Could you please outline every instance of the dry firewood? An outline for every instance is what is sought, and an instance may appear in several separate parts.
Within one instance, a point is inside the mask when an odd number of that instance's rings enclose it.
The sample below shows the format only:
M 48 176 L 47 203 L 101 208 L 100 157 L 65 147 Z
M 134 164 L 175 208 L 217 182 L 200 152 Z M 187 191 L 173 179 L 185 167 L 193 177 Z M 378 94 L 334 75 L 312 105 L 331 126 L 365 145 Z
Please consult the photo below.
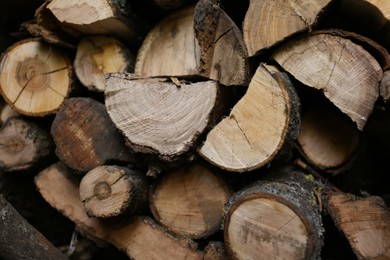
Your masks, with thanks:
M 88 215 L 88 216 L 93 217 L 107 218 L 127 214 L 131 214 L 141 212 L 147 207 L 148 187 L 143 173 L 119 166 L 111 166 L 105 165 L 103 166 L 99 166 L 89 171 L 81 180 L 79 189 L 81 201 L 82 201 Z
M 0 194 L 0 250 L 0 259 L 39 259 L 46 260 L 59 259 L 67 259 L 65 255 L 64 255 L 56 248 L 37 230 L 25 220 L 7 200 Z
M 364 198 L 357 197 L 351 194 L 345 193 L 330 193 L 328 199 L 327 206 L 328 210 L 336 225 L 345 235 L 358 259 L 390 259 L 390 212 L 383 201 L 380 197 L 372 196 Z
M 56 115 L 51 126 L 51 131 L 56 147 L 55 153 L 59 159 L 69 167 L 83 173 L 101 165 L 111 162 L 126 162 L 130 163 L 135 162 L 136 158 L 133 152 L 125 146 L 123 137 L 115 127 L 105 109 L 104 105 L 94 99 L 81 97 L 77 98 L 69 98 L 63 105 Z
M 224 243 L 219 241 L 210 241 L 206 247 L 204 249 L 204 256 L 203 260 L 224 260 L 228 259 L 228 256 L 225 249 Z
M 139 44 L 139 39 L 144 35 L 147 28 L 146 23 L 139 18 L 133 11 L 130 3 L 124 0 L 73 0 L 67 1 L 53 0 L 48 3 L 47 7 L 60 22 L 65 30 L 71 35 L 78 37 L 85 35 L 107 35 L 114 36 L 134 46 Z
M 205 131 L 209 124 L 215 120 L 216 112 L 219 108 L 218 98 L 220 97 L 218 83 L 213 81 L 207 81 L 195 83 L 182 83 L 178 86 L 163 79 L 142 79 L 134 80 L 129 73 L 116 73 L 107 75 L 106 83 L 105 102 L 108 113 L 116 126 L 123 134 L 127 138 L 128 144 L 134 151 L 157 156 L 161 159 L 167 161 L 174 161 L 184 154 L 193 149 L 201 134 Z
M 0 130 L 0 167 L 6 171 L 13 171 L 26 170 L 37 164 L 41 163 L 44 158 L 48 157 L 53 150 L 52 140 L 50 134 L 33 122 L 17 117 L 12 117 L 5 122 Z
M 361 133 L 349 118 L 331 104 L 316 105 L 308 107 L 302 115 L 302 124 L 301 131 L 297 139 L 298 149 L 303 157 L 313 166 L 316 168 L 334 175 L 347 170 L 351 163 L 355 157 L 360 146 Z
M 84 86 L 93 91 L 104 92 L 105 88 L 105 83 L 104 74 L 114 72 L 133 72 L 135 59 L 130 50 L 118 40 L 112 37 L 100 36 L 94 36 L 82 39 L 77 47 L 77 53 L 74 62 L 74 66 L 77 77 Z
M 222 221 L 224 204 L 227 202 L 231 195 L 229 188 L 223 179 L 200 164 L 194 164 L 171 171 L 165 174 L 162 179 L 155 184 L 151 191 L 149 201 L 151 210 L 156 220 L 164 226 L 174 233 L 195 239 L 209 236 L 218 230 Z
M 386 70 L 385 72 L 384 70 L 383 76 L 380 82 L 380 94 L 383 99 L 387 102 L 389 102 L 390 100 L 390 70 Z
M 245 17 L 243 25 L 243 33 L 245 42 L 248 50 L 249 56 L 253 56 L 263 49 L 268 48 L 283 40 L 287 37 L 298 32 L 309 29 L 316 23 L 317 17 L 327 6 L 331 2 L 330 0 L 304 1 L 287 0 L 283 1 L 265 0 L 250 0 L 250 4 Z
M 194 19 L 194 25 L 196 37 L 200 47 L 201 55 L 199 71 L 201 75 L 211 79 L 219 81 L 222 85 L 247 85 L 249 78 L 249 67 L 248 56 L 245 44 L 242 37 L 242 33 L 230 17 L 212 0 L 199 0 L 195 8 Z
M 202 259 L 202 253 L 196 250 L 197 244 L 191 240 L 183 238 L 179 238 L 169 233 L 150 218 L 145 216 L 135 216 L 128 220 L 126 224 L 117 224 L 102 222 L 95 218 L 88 217 L 79 196 L 79 189 L 78 182 L 74 180 L 71 172 L 62 163 L 56 163 L 39 173 L 35 179 L 38 190 L 46 201 L 54 208 L 58 210 L 75 223 L 77 228 L 83 235 L 96 241 L 109 243 L 123 251 L 132 259 L 148 260 L 153 259 Z
M 374 103 L 376 102 L 379 94 L 379 81 L 381 80 L 383 72 L 376 59 L 369 53 L 360 46 L 345 38 L 324 33 L 324 34 L 315 33 L 287 43 L 279 48 L 273 55 L 274 59 L 287 71 L 292 74 L 295 78 L 304 84 L 314 88 L 322 90 L 327 98 L 344 113 L 348 115 L 356 124 L 359 130 L 363 130 L 366 123 L 373 110 Z
M 1 60 L 0 86 L 3 97 L 16 111 L 22 114 L 30 116 L 40 116 L 52 113 L 58 110 L 67 97 L 71 87 L 71 74 L 72 70 L 68 58 L 57 49 L 52 46 L 37 39 L 27 39 L 16 43 L 7 49 L 3 54 Z
M 234 259 L 267 259 L 271 256 L 280 259 L 319 259 L 323 241 L 323 232 L 321 216 L 314 192 L 315 186 L 312 182 L 306 181 L 301 173 L 288 172 L 284 169 L 272 180 L 263 180 L 255 182 L 235 193 L 228 203 L 224 224 L 224 241 L 228 254 Z
M 287 150 L 292 146 L 292 142 L 297 136 L 300 128 L 299 107 L 299 101 L 294 89 L 286 74 L 277 73 L 271 74 L 264 66 L 260 65 L 257 70 L 250 83 L 247 92 L 243 97 L 233 108 L 229 116 L 225 118 L 210 131 L 204 144 L 200 147 L 199 152 L 206 160 L 219 167 L 228 171 L 245 172 L 259 168 L 268 164 L 278 156 L 284 154 L 288 154 Z

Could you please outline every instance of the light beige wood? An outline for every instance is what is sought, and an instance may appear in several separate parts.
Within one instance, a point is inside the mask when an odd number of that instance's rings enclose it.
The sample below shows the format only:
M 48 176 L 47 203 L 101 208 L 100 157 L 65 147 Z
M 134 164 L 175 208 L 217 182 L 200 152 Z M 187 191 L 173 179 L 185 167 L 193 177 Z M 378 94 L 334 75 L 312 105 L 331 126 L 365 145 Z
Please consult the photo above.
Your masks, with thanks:
M 363 130 L 366 123 L 373 110 L 373 106 L 377 99 L 379 94 L 379 81 L 381 80 L 383 72 L 380 66 L 373 56 L 360 46 L 347 39 L 341 37 L 325 34 L 313 34 L 287 43 L 279 48 L 273 55 L 276 61 L 286 70 L 293 75 L 296 79 L 309 86 L 323 91 L 325 96 L 344 113 L 348 115 L 356 124 L 359 130 Z
M 219 88 L 217 83 L 213 81 L 207 81 L 195 83 L 182 83 L 179 87 L 173 83 L 163 80 L 149 79 L 133 80 L 130 74 L 118 73 L 109 75 L 106 82 L 106 97 L 105 102 L 108 113 L 116 126 L 126 137 L 130 146 L 134 151 L 156 155 L 165 160 L 173 160 L 192 149 L 201 133 L 205 131 L 213 115 L 214 108 L 216 107 Z
M 104 74 L 115 72 L 133 72 L 135 59 L 130 50 L 118 40 L 112 37 L 100 36 L 95 36 L 82 39 L 77 46 L 76 56 L 74 60 L 74 66 L 76 74 L 81 83 L 89 89 L 95 91 L 104 92 L 105 88 L 105 83 Z
M 143 216 L 135 216 L 129 220 L 127 224 L 121 225 L 115 225 L 102 222 L 95 218 L 88 217 L 79 196 L 79 185 L 77 181 L 72 178 L 72 174 L 62 163 L 55 163 L 39 173 L 35 179 L 35 183 L 40 193 L 47 202 L 54 208 L 58 210 L 76 224 L 76 228 L 85 236 L 100 242 L 110 243 L 127 254 L 131 259 L 148 260 L 171 259 L 194 259 L 198 260 L 202 259 L 202 253 L 196 250 L 197 244 L 189 239 L 179 238 L 170 234 L 149 217 Z
M 329 195 L 329 203 L 328 207 L 331 215 L 335 223 L 338 227 L 345 235 L 358 259 L 390 259 L 390 212 L 388 208 L 380 197 L 371 196 L 366 198 L 357 197 L 351 194 L 339 193 L 334 193 Z
M 142 211 L 147 207 L 148 187 L 145 178 L 141 177 L 143 173 L 134 171 L 124 167 L 104 165 L 105 166 L 99 166 L 89 171 L 81 180 L 79 189 L 81 202 L 82 201 L 87 213 L 91 217 L 96 217 L 105 218 L 127 214 L 127 215 Z
M 230 197 L 231 193 L 225 181 L 219 176 L 215 174 L 205 167 L 196 163 L 186 167 L 182 167 L 176 170 L 166 173 L 161 181 L 155 184 L 150 195 L 150 207 L 155 218 L 158 222 L 176 234 L 185 236 L 196 239 L 209 236 L 217 231 L 220 227 L 223 217 L 223 207 Z
M 225 118 L 220 122 L 209 132 L 205 141 L 199 150 L 200 155 L 213 164 L 221 168 L 229 171 L 244 172 L 253 170 L 261 167 L 272 161 L 281 149 L 287 138 L 289 130 L 296 104 L 294 99 L 290 94 L 288 89 L 292 89 L 292 86 L 280 80 L 275 79 L 267 69 L 261 65 L 258 68 L 249 85 L 247 92 L 243 97 L 233 108 L 229 116 Z M 299 129 L 298 123 L 295 129 Z
M 390 19 L 390 2 L 386 0 L 365 0 L 370 3 L 379 9 L 387 19 Z
M 298 0 L 300 1 L 292 0 L 250 0 L 250 4 L 243 23 L 243 33 L 245 42 L 248 50 L 249 56 L 252 56 L 264 49 L 272 46 L 293 34 L 306 29 L 310 29 L 315 23 L 322 10 L 332 1 L 328 0 Z
M 2 94 L 5 100 L 19 113 L 30 116 L 40 116 L 56 112 L 60 107 L 68 95 L 71 87 L 71 73 L 72 69 L 66 56 L 54 47 L 37 39 L 28 39 L 16 43 L 9 48 L 3 54 L 1 60 L 0 85 Z

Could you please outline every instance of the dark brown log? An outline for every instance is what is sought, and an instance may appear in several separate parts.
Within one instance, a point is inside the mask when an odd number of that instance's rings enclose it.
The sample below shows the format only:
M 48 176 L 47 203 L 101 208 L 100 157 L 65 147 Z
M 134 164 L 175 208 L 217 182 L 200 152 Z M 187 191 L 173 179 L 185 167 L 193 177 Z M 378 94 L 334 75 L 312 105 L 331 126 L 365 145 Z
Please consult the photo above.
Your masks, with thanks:
M 4 197 L 0 194 L 0 250 L 0 259 L 16 259 L 21 260 L 26 259 L 39 259 L 43 260 L 64 259 L 68 258 L 64 255 L 56 248 L 38 231 L 25 220 L 12 206 Z
M 125 146 L 123 137 L 115 127 L 105 109 L 104 105 L 97 101 L 91 98 L 70 98 L 64 104 L 58 112 L 51 126 L 51 131 L 56 147 L 55 153 L 61 161 L 71 168 L 84 173 L 96 167 L 112 161 L 132 163 L 136 163 L 136 157 L 132 151 Z

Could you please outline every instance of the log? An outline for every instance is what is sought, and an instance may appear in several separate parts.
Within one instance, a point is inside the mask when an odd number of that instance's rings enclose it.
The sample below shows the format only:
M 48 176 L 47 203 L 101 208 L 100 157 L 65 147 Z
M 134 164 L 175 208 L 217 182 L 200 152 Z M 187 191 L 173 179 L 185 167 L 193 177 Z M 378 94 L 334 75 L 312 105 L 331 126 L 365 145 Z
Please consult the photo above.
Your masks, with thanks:
M 105 81 L 104 74 L 115 72 L 133 72 L 134 70 L 135 57 L 127 47 L 118 40 L 112 37 L 102 36 L 95 36 L 82 39 L 77 46 L 76 56 L 74 60 L 74 66 L 76 74 L 81 83 L 91 91 L 104 92 L 105 88 Z
M 315 33 L 296 40 L 290 41 L 276 50 L 273 57 L 284 69 L 290 73 L 298 80 L 307 86 L 322 90 L 327 98 L 344 113 L 348 115 L 356 124 L 359 130 L 363 130 L 366 123 L 373 110 L 374 104 L 377 100 L 379 93 L 379 81 L 381 80 L 383 72 L 380 66 L 373 56 L 360 46 L 347 39 L 325 33 Z
M 385 0 L 365 0 L 368 2 L 373 5 L 380 10 L 385 17 L 389 20 L 390 20 L 390 2 L 389 2 Z
M 300 118 L 298 113 L 300 104 L 296 93 L 286 74 L 275 73 L 271 74 L 264 66 L 260 65 L 257 69 L 250 83 L 247 91 L 240 101 L 233 108 L 229 116 L 225 118 L 220 122 L 208 133 L 205 141 L 199 149 L 199 154 L 211 163 L 227 171 L 242 172 L 249 172 L 269 164 L 275 159 L 279 157 L 280 161 L 283 156 L 287 157 L 298 134 L 300 126 Z
M 298 150 L 303 158 L 307 161 L 315 168 L 333 175 L 336 175 L 349 169 L 355 158 L 360 147 L 361 141 L 361 132 L 355 126 L 349 117 L 339 111 L 336 107 L 328 103 L 320 105 L 319 104 L 308 107 L 302 115 L 302 122 L 301 131 L 297 139 L 297 144 Z M 332 125 L 332 130 L 328 128 Z
M 42 116 L 54 113 L 58 110 L 65 100 L 70 92 L 72 81 L 72 69 L 68 59 L 64 54 L 54 47 L 37 39 L 27 39 L 18 42 L 9 47 L 2 55 L 1 60 L 0 87 L 1 92 L 5 100 L 18 112 L 24 115 L 31 116 Z
M 104 165 L 105 166 L 99 166 L 89 171 L 81 180 L 79 190 L 80 198 L 89 217 L 93 217 L 106 218 L 137 213 L 141 213 L 148 206 L 148 186 L 143 173 L 132 170 L 125 167 Z
M 203 260 L 224 260 L 229 259 L 225 249 L 224 243 L 219 241 L 210 241 L 206 247 L 204 249 L 204 256 Z
M 48 158 L 53 151 L 53 142 L 50 134 L 36 123 L 20 117 L 11 117 L 3 124 L 0 130 L 0 167 L 5 171 L 10 171 L 8 172 L 16 171 L 27 170 L 43 162 L 47 158 Z
M 202 133 L 206 131 L 209 124 L 218 119 L 220 109 L 219 96 L 219 85 L 213 81 L 206 81 L 195 83 L 187 83 L 183 82 L 177 85 L 164 79 L 142 79 L 134 80 L 131 75 L 122 73 L 109 74 L 106 80 L 105 103 L 108 114 L 116 126 L 126 138 L 128 144 L 134 151 L 156 157 L 167 162 L 171 162 L 179 160 L 194 149 Z
M 390 212 L 381 198 L 376 196 L 371 196 L 363 198 L 347 193 L 330 193 L 327 203 L 327 208 L 336 225 L 344 234 L 348 240 L 355 254 L 358 259 L 390 259 Z
M 241 31 L 234 22 L 214 0 L 200 0 L 196 5 L 194 15 L 194 26 L 196 38 L 199 44 L 201 53 L 199 68 L 200 75 L 219 82 L 224 85 L 248 85 L 249 79 L 249 66 L 248 55 Z
M 64 255 L 56 248 L 37 230 L 25 220 L 7 200 L 0 194 L 0 250 L 0 259 L 40 259 L 45 260 L 60 259 L 64 260 L 68 258 Z
M 293 34 L 306 30 L 311 30 L 316 23 L 318 17 L 332 1 L 328 0 L 310 1 L 300 1 L 290 0 L 286 1 L 262 0 L 250 0 L 250 4 L 245 16 L 243 24 L 243 35 L 248 51 L 249 56 L 253 56 L 260 53 L 263 50 L 269 48 L 282 41 Z
M 229 188 L 223 179 L 218 175 L 214 173 L 204 166 L 198 163 L 195 163 L 166 173 L 161 180 L 154 184 L 149 197 L 150 208 L 155 219 L 169 230 L 176 234 L 196 239 L 209 236 L 217 231 L 220 227 L 223 217 L 223 212 L 224 204 L 227 202 L 231 195 Z
M 134 13 L 131 4 L 123 0 L 81 0 L 83 1 L 76 0 L 66 1 L 66 2 L 59 0 L 53 0 L 48 3 L 47 7 L 59 21 L 67 32 L 74 37 L 81 37 L 84 35 L 107 35 L 116 37 L 121 40 L 134 47 L 135 46 L 139 45 L 139 40 L 144 35 L 148 25 Z
M 75 223 L 78 230 L 85 236 L 95 240 L 99 243 L 104 242 L 111 244 L 128 255 L 132 259 L 148 260 L 153 259 L 202 259 L 202 253 L 196 250 L 197 244 L 191 240 L 172 235 L 150 218 L 142 215 L 134 216 L 122 225 L 102 222 L 95 218 L 88 217 L 79 196 L 79 185 L 77 181 L 73 179 L 74 175 L 61 163 L 55 163 L 38 174 L 35 179 L 36 186 L 43 197 L 52 207 L 58 210 Z
M 169 10 L 178 8 L 184 6 L 186 2 L 190 2 L 187 0 L 153 0 L 153 3 L 157 6 L 161 8 Z
M 75 97 L 67 100 L 55 116 L 51 126 L 51 131 L 56 147 L 55 152 L 58 158 L 69 167 L 78 171 L 84 173 L 96 167 L 110 162 L 127 163 L 136 163 L 137 159 L 135 154 L 129 148 L 125 146 L 123 137 L 115 127 L 105 109 L 104 105 L 97 101 L 91 98 Z
M 4 99 L 1 98 L 0 103 L 0 125 L 3 125 L 9 118 L 13 117 L 17 117 L 22 116 L 14 110 L 10 105 L 6 103 Z
M 295 179 L 291 178 L 287 179 L 263 180 L 254 183 L 235 193 L 228 203 L 224 224 L 224 240 L 226 249 L 231 259 L 269 259 L 269 257 L 283 259 L 319 259 L 323 241 L 323 232 L 320 211 L 313 192 L 314 188 L 312 183 L 305 181 L 302 175 Z

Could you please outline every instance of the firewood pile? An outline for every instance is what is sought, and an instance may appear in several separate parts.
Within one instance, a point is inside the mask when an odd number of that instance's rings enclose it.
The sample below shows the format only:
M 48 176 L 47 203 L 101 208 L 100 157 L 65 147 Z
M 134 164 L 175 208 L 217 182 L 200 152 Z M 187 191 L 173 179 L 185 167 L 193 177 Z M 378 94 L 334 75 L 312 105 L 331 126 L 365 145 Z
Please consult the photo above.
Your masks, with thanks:
M 314 1 L 270 0 L 227 1 L 223 0 L 157 0 L 137 1 L 115 0 L 58 0 L 36 1 L 6 0 L 1 5 L 0 112 L 0 259 L 202 259 L 207 260 L 240 259 L 390 259 L 390 178 L 387 172 L 390 167 L 390 0 L 318 0 Z

